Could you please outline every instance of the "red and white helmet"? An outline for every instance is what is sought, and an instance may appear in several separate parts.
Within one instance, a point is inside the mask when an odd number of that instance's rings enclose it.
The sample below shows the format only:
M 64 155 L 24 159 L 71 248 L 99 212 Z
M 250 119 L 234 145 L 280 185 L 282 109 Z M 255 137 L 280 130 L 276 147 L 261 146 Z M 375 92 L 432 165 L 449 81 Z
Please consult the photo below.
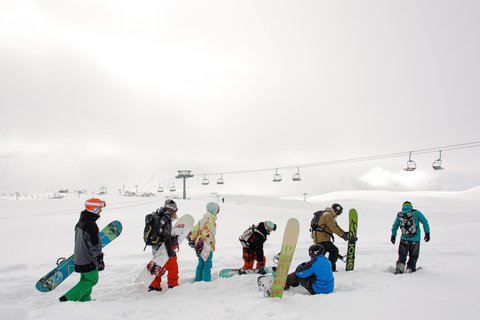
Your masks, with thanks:
M 88 211 L 98 214 L 100 210 L 101 209 L 105 207 L 106 207 L 106 202 L 101 200 L 97 198 L 90 198 L 92 199 L 88 199 L 85 203 L 85 209 Z

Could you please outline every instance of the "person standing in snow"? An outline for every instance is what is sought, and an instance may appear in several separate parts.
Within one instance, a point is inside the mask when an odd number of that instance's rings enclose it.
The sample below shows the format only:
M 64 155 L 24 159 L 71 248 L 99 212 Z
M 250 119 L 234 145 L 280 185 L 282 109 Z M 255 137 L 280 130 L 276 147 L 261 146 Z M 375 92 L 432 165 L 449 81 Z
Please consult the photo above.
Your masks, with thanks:
M 334 278 L 330 262 L 324 255 L 324 249 L 322 245 L 318 244 L 314 244 L 310 246 L 309 251 L 310 261 L 302 263 L 296 268 L 295 272 L 288 274 L 284 290 L 287 290 L 291 287 L 297 287 L 299 284 L 306 288 L 309 293 L 313 294 L 327 294 L 332 292 L 334 288 Z
M 92 288 L 97 284 L 99 277 L 98 272 L 104 270 L 105 266 L 104 262 L 99 229 L 96 222 L 107 203 L 97 198 L 90 198 L 85 203 L 85 210 L 81 212 L 79 220 L 75 227 L 75 237 L 74 256 L 75 272 L 80 273 L 80 279 L 78 283 L 64 295 L 59 298 L 59 302 L 72 301 L 78 301 L 82 302 L 91 301 Z
M 324 251 L 330 253 L 328 258 L 331 263 L 332 272 L 336 272 L 336 262 L 339 257 L 339 250 L 334 244 L 332 240 L 334 240 L 333 235 L 334 233 L 341 237 L 343 240 L 348 241 L 349 237 L 349 233 L 344 231 L 343 229 L 339 227 L 336 221 L 337 217 L 342 214 L 343 208 L 340 204 L 334 203 L 331 207 L 327 207 L 324 212 L 319 219 L 317 224 L 317 228 L 314 232 L 313 239 L 314 243 L 322 245 Z
M 400 228 L 402 232 L 401 240 L 400 240 L 398 252 L 398 259 L 396 265 L 396 269 L 395 273 L 405 273 L 405 264 L 408 255 L 409 259 L 406 265 L 407 269 L 406 270 L 407 273 L 415 272 L 417 270 L 416 265 L 419 255 L 421 236 L 420 223 L 422 224 L 425 233 L 424 242 L 430 242 L 430 229 L 428 221 L 421 212 L 413 208 L 411 202 L 405 201 L 402 206 L 402 210 L 397 215 L 392 227 L 391 240 L 392 244 L 395 244 L 398 228 Z
M 269 221 L 261 222 L 256 226 L 252 225 L 239 239 L 243 247 L 243 258 L 244 262 L 243 269 L 252 269 L 256 260 L 256 268 L 259 269 L 258 273 L 262 274 L 266 274 L 265 267 L 266 259 L 263 248 L 264 244 L 267 240 L 267 237 L 271 232 L 276 230 L 276 226 L 273 222 Z M 253 231 L 249 237 L 245 240 L 244 236 L 249 229 Z
M 160 217 L 160 222 L 159 229 L 160 239 L 158 243 L 152 246 L 152 253 L 154 256 L 164 243 L 169 259 L 163 267 L 159 275 L 157 275 L 148 288 L 149 291 L 162 291 L 161 285 L 162 275 L 166 272 L 168 272 L 167 279 L 168 288 L 173 288 L 179 285 L 178 280 L 179 279 L 178 272 L 178 263 L 175 248 L 178 244 L 177 240 L 172 237 L 172 221 L 176 221 L 178 208 L 176 203 L 172 199 L 167 199 L 164 204 L 164 207 L 161 207 L 155 211 Z M 177 245 L 174 245 L 176 241 Z
M 198 262 L 196 270 L 195 281 L 202 281 L 211 282 L 211 270 L 213 265 L 212 261 L 213 257 L 213 253 L 215 250 L 215 245 L 216 223 L 217 215 L 221 209 L 217 202 L 211 202 L 206 205 L 206 211 L 207 211 L 194 227 L 190 236 L 189 245 L 194 248 L 198 257 Z

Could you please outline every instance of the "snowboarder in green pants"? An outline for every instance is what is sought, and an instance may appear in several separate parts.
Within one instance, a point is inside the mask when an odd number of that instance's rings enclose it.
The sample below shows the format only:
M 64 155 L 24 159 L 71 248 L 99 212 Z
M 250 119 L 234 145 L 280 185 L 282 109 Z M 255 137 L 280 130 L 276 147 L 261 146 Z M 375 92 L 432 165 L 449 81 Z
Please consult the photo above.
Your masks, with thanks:
M 78 301 L 83 302 L 90 301 L 92 289 L 98 282 L 98 272 L 104 270 L 105 266 L 103 259 L 103 255 L 99 230 L 96 221 L 100 216 L 102 209 L 106 206 L 105 202 L 97 198 L 90 198 L 85 203 L 85 210 L 81 212 L 80 218 L 75 228 L 75 243 L 74 254 L 75 272 L 81 273 L 80 280 L 77 284 L 64 295 L 59 298 L 60 302 L 71 301 Z

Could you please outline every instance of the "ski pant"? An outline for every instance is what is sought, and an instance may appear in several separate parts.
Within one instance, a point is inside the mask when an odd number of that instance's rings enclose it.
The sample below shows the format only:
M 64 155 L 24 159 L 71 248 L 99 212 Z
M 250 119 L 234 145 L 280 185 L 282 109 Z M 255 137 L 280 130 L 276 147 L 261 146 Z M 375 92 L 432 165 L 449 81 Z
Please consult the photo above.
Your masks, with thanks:
M 244 264 L 243 269 L 253 269 L 253 268 L 255 261 L 257 262 L 256 267 L 257 268 L 261 267 L 260 266 L 260 260 L 259 260 L 255 251 L 250 249 L 246 247 L 243 247 L 243 256 Z M 263 261 L 264 267 L 266 262 L 266 258 L 264 255 L 263 257 Z
M 310 277 L 304 278 L 297 276 L 295 272 L 288 274 L 287 279 L 285 285 L 288 287 L 296 287 L 300 285 L 302 285 L 309 293 L 313 295 L 317 293 L 313 290 L 311 281 Z
M 198 262 L 196 270 L 195 280 L 196 282 L 201 281 L 211 282 L 211 270 L 213 265 L 212 261 L 213 257 L 213 252 L 210 252 L 210 253 L 206 261 L 205 262 L 201 256 L 198 257 Z
M 92 289 L 97 283 L 99 278 L 97 269 L 92 271 L 80 274 L 80 281 L 71 289 L 65 294 L 65 298 L 69 301 L 78 301 L 82 302 L 91 301 L 91 297 Z
M 178 273 L 178 269 L 177 256 L 175 255 L 171 258 L 170 258 L 164 266 L 164 269 L 168 272 L 167 277 L 167 283 L 169 287 L 175 287 L 179 285 L 178 280 L 179 278 Z M 150 285 L 151 286 L 157 288 L 161 288 L 161 283 L 162 279 L 160 275 L 155 277 L 155 278 Z
M 318 243 L 323 246 L 324 250 L 329 253 L 328 259 L 331 263 L 332 267 L 332 271 L 336 272 L 336 263 L 338 259 L 339 255 L 339 249 L 334 245 L 332 241 L 326 241 Z
M 405 264 L 408 255 L 409 258 L 407 264 L 407 269 L 411 269 L 412 271 L 416 271 L 416 265 L 419 255 L 420 245 L 420 241 L 410 241 L 401 239 L 399 246 L 398 254 L 399 254 L 398 258 L 397 263 Z

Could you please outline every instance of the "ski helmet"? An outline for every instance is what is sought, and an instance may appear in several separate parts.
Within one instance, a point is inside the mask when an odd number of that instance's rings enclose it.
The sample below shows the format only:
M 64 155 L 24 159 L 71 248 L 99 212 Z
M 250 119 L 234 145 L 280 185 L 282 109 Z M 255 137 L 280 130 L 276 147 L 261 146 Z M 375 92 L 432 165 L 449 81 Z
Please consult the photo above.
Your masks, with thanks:
M 206 210 L 211 213 L 215 215 L 220 211 L 220 206 L 215 202 L 209 202 L 206 206 Z
M 269 221 L 265 221 L 264 224 L 265 228 L 268 233 L 272 233 L 271 232 L 276 230 L 276 226 L 273 222 Z
M 100 210 L 104 207 L 106 207 L 106 202 L 101 200 L 97 198 L 90 198 L 92 199 L 88 199 L 85 203 L 85 209 L 96 214 L 99 214 Z
M 340 204 L 336 203 L 334 203 L 333 205 L 332 203 L 332 208 L 335 212 L 338 215 L 342 214 L 343 210 L 343 208 Z
M 172 209 L 175 212 L 179 211 L 178 210 L 177 204 L 172 200 L 171 199 L 167 199 L 165 202 L 164 207 L 168 209 Z
M 322 245 L 318 244 L 314 244 L 309 247 L 309 254 L 311 258 L 315 257 L 316 256 L 324 254 L 324 249 Z

